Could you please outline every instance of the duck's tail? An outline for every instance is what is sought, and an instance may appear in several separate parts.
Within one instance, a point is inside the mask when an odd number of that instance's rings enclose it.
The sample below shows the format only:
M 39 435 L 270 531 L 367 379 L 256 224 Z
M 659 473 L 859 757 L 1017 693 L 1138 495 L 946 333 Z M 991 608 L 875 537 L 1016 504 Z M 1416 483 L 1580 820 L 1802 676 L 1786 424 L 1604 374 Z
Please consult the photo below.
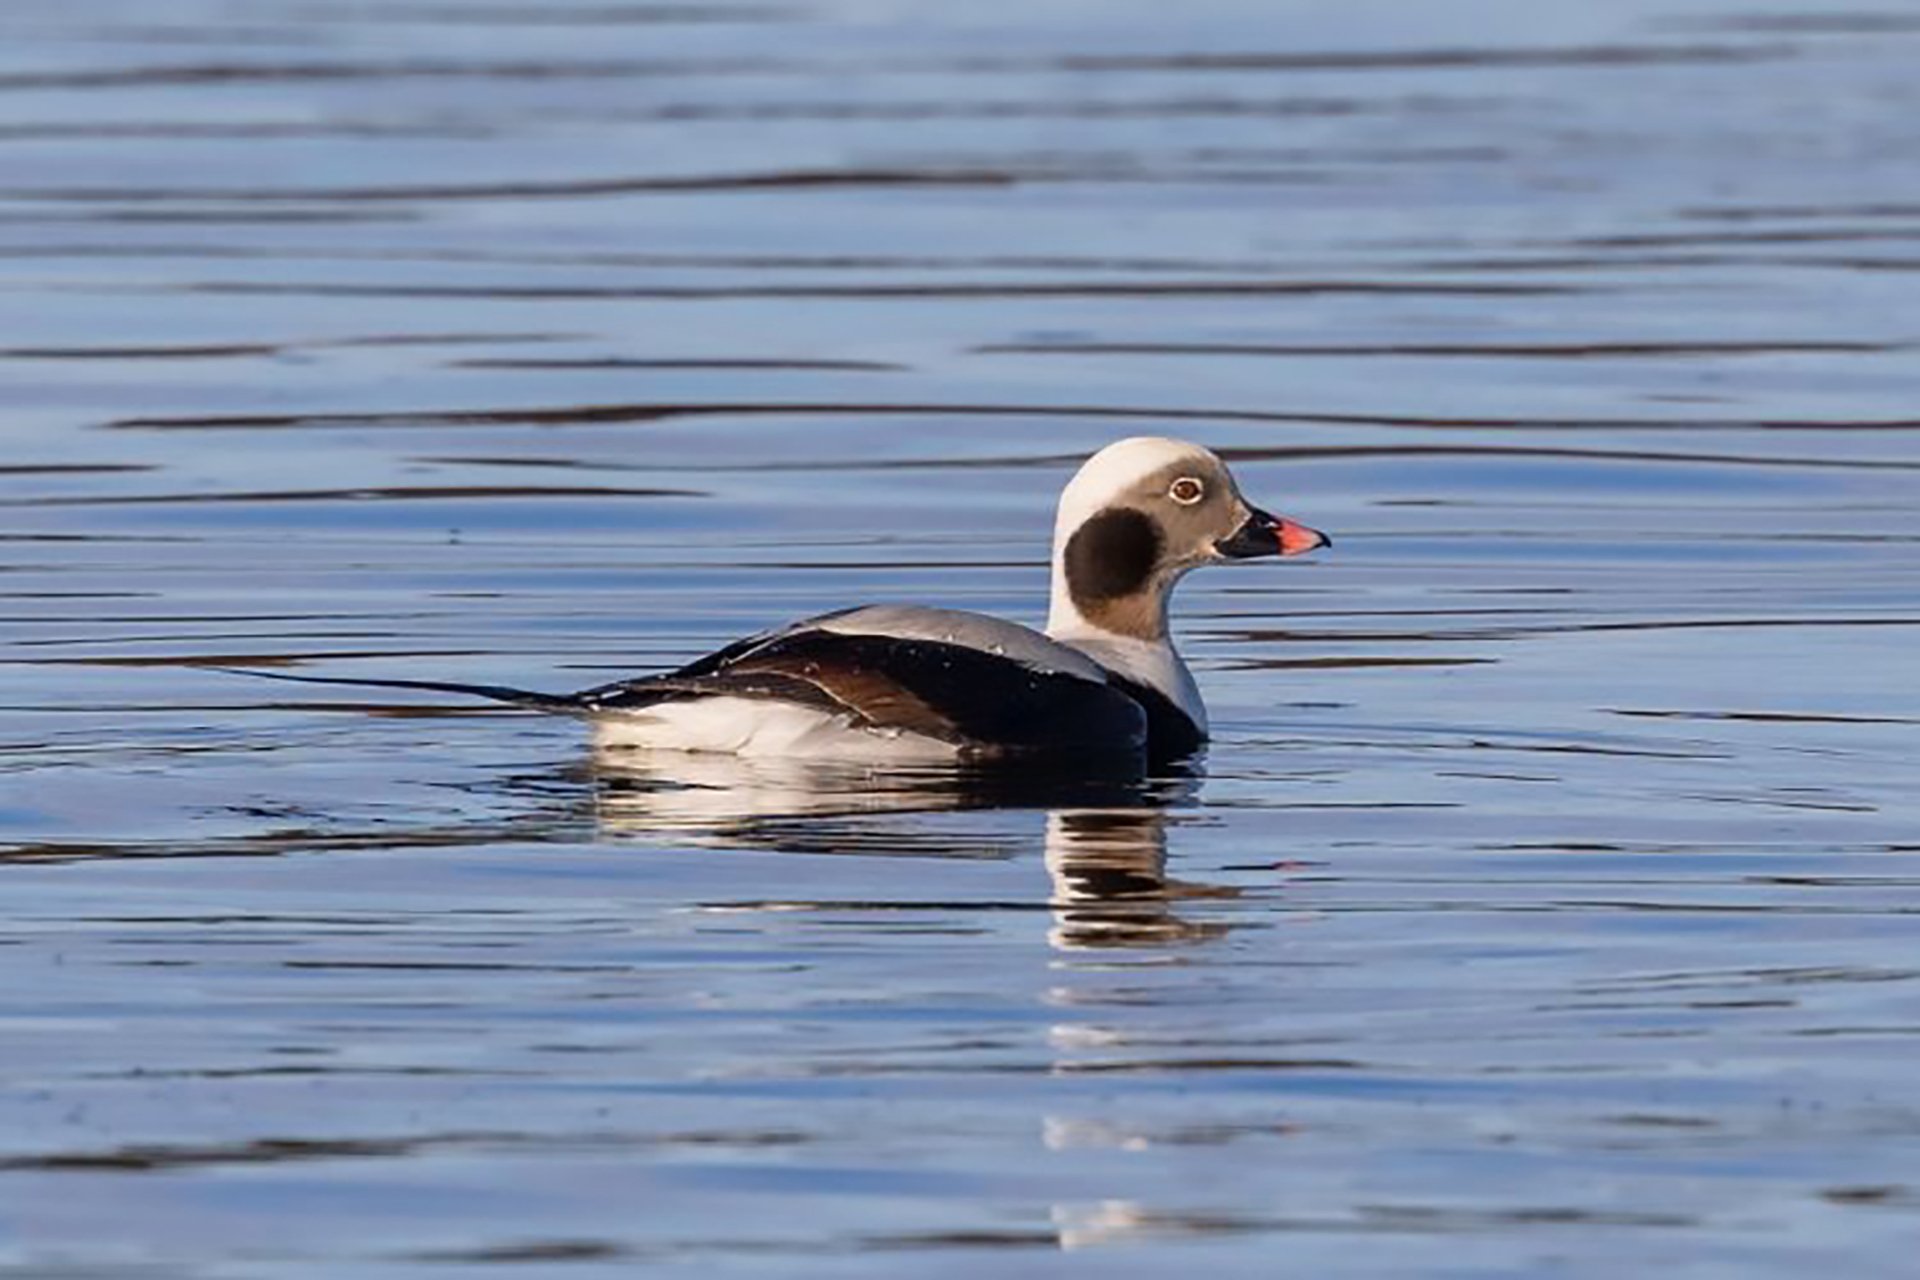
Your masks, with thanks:
M 206 669 L 278 681 L 324 685 L 406 689 L 461 694 L 547 712 L 578 713 L 585 709 L 578 699 L 570 695 L 555 695 L 503 686 L 485 684 L 426 680 L 330 677 L 299 675 L 245 668 L 217 666 Z

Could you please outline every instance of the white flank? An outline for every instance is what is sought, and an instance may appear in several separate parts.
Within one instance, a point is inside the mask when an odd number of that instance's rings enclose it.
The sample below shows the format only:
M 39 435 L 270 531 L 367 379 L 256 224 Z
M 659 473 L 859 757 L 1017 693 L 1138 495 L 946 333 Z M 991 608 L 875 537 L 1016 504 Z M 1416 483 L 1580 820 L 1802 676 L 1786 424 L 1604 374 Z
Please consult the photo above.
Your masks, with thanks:
M 641 711 L 597 713 L 592 720 L 596 749 L 728 753 L 750 758 L 796 756 L 882 763 L 927 763 L 955 761 L 960 751 L 952 744 L 919 734 L 856 727 L 846 715 L 775 699 L 716 696 L 660 704 Z

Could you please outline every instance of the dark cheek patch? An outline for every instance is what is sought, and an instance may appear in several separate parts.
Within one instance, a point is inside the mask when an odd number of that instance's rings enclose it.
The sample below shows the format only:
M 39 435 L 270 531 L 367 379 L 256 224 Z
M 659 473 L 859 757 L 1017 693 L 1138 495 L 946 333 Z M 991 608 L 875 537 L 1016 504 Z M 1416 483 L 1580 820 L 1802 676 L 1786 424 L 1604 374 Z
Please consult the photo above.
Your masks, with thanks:
M 1162 536 L 1155 522 L 1141 511 L 1110 507 L 1087 520 L 1071 537 L 1064 552 L 1064 564 L 1070 595 L 1083 612 L 1106 601 L 1132 595 L 1147 585 L 1160 558 Z

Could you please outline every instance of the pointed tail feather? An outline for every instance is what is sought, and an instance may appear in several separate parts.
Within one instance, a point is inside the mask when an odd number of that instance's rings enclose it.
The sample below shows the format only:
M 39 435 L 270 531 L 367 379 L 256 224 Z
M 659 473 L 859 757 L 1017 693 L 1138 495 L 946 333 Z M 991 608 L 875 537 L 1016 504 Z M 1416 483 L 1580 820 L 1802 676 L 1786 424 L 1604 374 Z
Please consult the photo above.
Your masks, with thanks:
M 551 712 L 576 713 L 584 710 L 583 705 L 570 695 L 555 695 L 495 685 L 427 680 L 331 677 L 300 675 L 243 668 L 214 666 L 207 669 L 277 681 L 338 686 L 406 689 L 463 694 L 527 708 Z

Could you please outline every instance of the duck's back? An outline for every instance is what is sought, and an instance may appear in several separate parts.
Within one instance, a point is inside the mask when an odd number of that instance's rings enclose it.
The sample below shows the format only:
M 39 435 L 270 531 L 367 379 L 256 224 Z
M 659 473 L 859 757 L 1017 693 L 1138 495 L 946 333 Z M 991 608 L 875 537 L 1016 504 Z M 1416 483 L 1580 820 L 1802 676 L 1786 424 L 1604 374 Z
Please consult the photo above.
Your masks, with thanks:
M 593 719 L 601 746 L 733 752 L 746 755 L 807 753 L 861 759 L 907 760 L 1140 755 L 1147 746 L 1147 713 L 1092 659 L 1029 628 L 978 613 L 881 604 L 827 614 L 737 642 L 667 675 L 612 684 L 577 695 L 579 706 Z

